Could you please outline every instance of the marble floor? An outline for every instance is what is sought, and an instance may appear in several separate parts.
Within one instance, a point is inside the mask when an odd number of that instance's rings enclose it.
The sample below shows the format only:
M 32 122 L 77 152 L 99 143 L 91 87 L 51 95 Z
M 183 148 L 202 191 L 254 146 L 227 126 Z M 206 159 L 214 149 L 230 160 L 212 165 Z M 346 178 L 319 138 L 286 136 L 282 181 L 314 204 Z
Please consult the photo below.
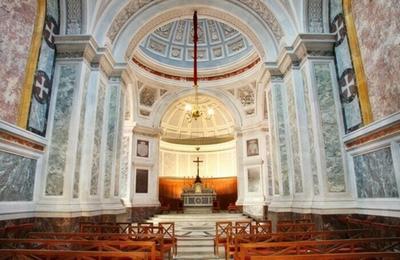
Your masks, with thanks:
M 220 255 L 218 256 L 214 255 L 213 243 L 213 239 L 215 235 L 215 223 L 218 221 L 239 221 L 248 220 L 250 219 L 241 214 L 223 213 L 213 213 L 211 214 L 197 213 L 183 214 L 167 214 L 157 215 L 148 221 L 157 224 L 160 222 L 175 222 L 175 232 L 178 242 L 177 255 L 174 259 L 184 260 L 185 259 L 197 259 L 201 260 L 212 259 L 224 259 L 224 251 L 223 247 L 220 247 Z

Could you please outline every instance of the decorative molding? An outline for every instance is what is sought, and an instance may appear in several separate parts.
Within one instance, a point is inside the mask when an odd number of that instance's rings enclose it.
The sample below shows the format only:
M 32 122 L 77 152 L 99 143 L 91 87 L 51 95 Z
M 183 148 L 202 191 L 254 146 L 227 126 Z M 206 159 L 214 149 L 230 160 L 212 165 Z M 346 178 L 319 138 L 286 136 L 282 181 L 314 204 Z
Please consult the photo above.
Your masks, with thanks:
M 161 129 L 149 127 L 145 126 L 135 125 L 132 131 L 135 134 L 151 137 L 158 137 L 161 133 Z
M 44 147 L 46 147 L 48 143 L 47 139 L 44 138 L 26 130 L 19 127 L 11 124 L 2 120 L 0 120 L 0 139 L 4 139 L 8 141 L 9 141 L 33 148 L 37 150 L 44 150 Z
M 21 100 L 18 113 L 17 125 L 22 128 L 26 128 L 28 123 L 29 112 L 31 101 L 33 84 L 34 80 L 34 76 L 36 69 L 42 40 L 42 36 L 44 24 L 46 13 L 46 0 L 37 0 L 37 12 L 34 25 L 33 32 L 29 54 L 26 65 L 25 72 L 25 77 L 22 90 L 21 96 Z
M 107 36 L 112 44 L 114 42 L 118 34 L 129 19 L 141 9 L 148 4 L 154 4 L 161 1 L 159 0 L 131 0 L 125 7 L 124 6 L 113 21 L 107 33 Z M 242 4 L 256 13 L 266 24 L 274 35 L 278 42 L 283 38 L 284 34 L 282 29 L 278 21 L 270 9 L 260 0 L 239 0 Z M 181 12 L 179 15 L 180 16 L 184 15 Z M 151 27 L 155 29 L 155 26 Z M 138 37 L 141 39 L 144 37 Z M 146 30 L 147 32 L 151 30 Z
M 370 124 L 373 120 L 373 116 L 369 99 L 367 83 L 361 56 L 357 35 L 356 29 L 351 9 L 352 0 L 343 0 L 343 9 L 345 20 L 350 49 L 357 83 L 358 95 L 359 93 L 361 112 L 362 116 L 364 125 Z
M 278 21 L 273 13 L 264 3 L 264 1 L 256 0 L 237 0 L 253 11 L 263 20 L 272 32 L 278 42 L 284 37 L 284 33 Z
M 160 0 L 132 0 L 125 6 L 124 6 L 113 21 L 107 33 L 107 37 L 110 39 L 111 43 L 115 40 L 117 36 L 121 29 L 129 19 L 143 7 L 148 4 L 152 2 L 159 2 Z
M 260 59 L 259 57 L 247 65 L 234 71 L 223 74 L 216 75 L 210 76 L 200 76 L 198 79 L 201 81 L 208 81 L 219 80 L 229 78 L 243 73 L 251 69 L 255 66 L 260 63 Z M 151 68 L 142 63 L 138 60 L 133 57 L 132 56 L 132 60 L 134 64 L 135 64 L 146 71 L 150 72 L 150 73 L 160 77 L 179 81 L 193 81 L 193 77 L 191 76 L 186 76 L 174 75 L 166 73 L 161 72 L 157 70 Z
M 400 111 L 384 119 L 374 122 L 369 125 L 359 129 L 349 134 L 345 135 L 343 139 L 345 144 L 348 149 L 359 146 L 363 144 L 371 142 L 379 139 L 386 138 L 392 136 L 396 134 L 400 134 Z

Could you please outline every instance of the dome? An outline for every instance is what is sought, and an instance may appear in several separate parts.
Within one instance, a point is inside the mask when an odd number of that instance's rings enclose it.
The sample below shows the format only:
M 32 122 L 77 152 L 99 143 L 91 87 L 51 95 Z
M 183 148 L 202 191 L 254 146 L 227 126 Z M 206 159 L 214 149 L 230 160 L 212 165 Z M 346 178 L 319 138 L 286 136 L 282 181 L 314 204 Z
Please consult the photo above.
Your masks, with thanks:
M 205 19 L 199 19 L 198 26 L 199 41 L 198 42 L 198 67 L 200 76 L 208 71 L 219 72 L 229 72 L 238 68 L 243 67 L 255 62 L 259 57 L 249 40 L 241 33 L 237 30 L 226 24 L 215 20 Z M 147 66 L 160 71 L 167 69 L 172 70 L 177 70 L 176 74 L 188 73 L 191 74 L 193 67 L 193 28 L 191 19 L 184 19 L 168 23 L 158 28 L 143 39 L 133 57 L 133 61 Z
M 217 100 L 211 97 L 203 95 L 199 95 L 199 109 L 206 112 L 208 107 L 214 109 L 214 114 L 212 118 L 208 119 L 201 117 L 199 119 L 189 122 L 185 117 L 185 105 L 194 103 L 194 97 L 192 96 L 180 99 L 171 105 L 165 113 L 161 123 L 162 133 L 162 140 L 173 143 L 188 144 L 207 144 L 227 142 L 233 139 L 234 127 L 234 122 L 229 112 L 223 104 Z

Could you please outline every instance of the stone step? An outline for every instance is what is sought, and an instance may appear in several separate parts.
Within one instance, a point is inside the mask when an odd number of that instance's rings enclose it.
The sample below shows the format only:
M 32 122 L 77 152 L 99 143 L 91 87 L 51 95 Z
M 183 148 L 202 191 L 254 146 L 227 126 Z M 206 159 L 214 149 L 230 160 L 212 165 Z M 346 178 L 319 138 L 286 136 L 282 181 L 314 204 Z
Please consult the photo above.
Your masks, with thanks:
M 179 246 L 209 246 L 213 247 L 214 243 L 215 242 L 211 239 L 178 239 L 177 244 Z
M 199 252 L 194 254 L 190 253 L 189 254 L 185 253 L 179 254 L 173 259 L 185 260 L 187 259 L 194 260 L 220 260 L 225 259 L 223 255 L 217 256 L 216 256 L 213 254 L 208 253 L 206 254 Z
M 197 252 L 206 253 L 212 253 L 213 251 L 213 246 L 207 245 L 202 246 L 200 245 L 195 245 L 197 246 L 190 245 L 192 246 L 186 245 L 188 246 L 179 246 L 178 248 L 178 252 L 181 253 L 191 253 L 193 254 Z
M 215 232 L 215 222 L 220 221 L 230 221 L 234 222 L 239 221 L 249 221 L 251 219 L 244 215 L 237 213 L 233 214 L 227 213 L 200 214 L 170 214 L 156 215 L 148 221 L 156 224 L 159 222 L 175 222 L 175 233 L 177 238 L 178 254 L 174 259 L 184 260 L 185 259 L 194 259 L 203 260 L 212 259 L 214 260 L 225 259 L 223 246 L 221 246 L 219 251 L 221 255 L 217 256 L 214 255 L 214 242 L 213 240 Z

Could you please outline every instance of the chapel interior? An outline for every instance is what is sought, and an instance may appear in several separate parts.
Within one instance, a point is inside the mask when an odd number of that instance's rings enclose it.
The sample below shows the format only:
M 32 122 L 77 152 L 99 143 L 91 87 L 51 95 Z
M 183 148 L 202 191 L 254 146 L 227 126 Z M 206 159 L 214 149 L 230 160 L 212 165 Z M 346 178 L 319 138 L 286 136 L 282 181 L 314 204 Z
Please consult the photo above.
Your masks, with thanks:
M 398 0 L 134 0 L 0 0 L 0 259 L 290 259 L 395 259 L 400 259 L 400 7 Z

